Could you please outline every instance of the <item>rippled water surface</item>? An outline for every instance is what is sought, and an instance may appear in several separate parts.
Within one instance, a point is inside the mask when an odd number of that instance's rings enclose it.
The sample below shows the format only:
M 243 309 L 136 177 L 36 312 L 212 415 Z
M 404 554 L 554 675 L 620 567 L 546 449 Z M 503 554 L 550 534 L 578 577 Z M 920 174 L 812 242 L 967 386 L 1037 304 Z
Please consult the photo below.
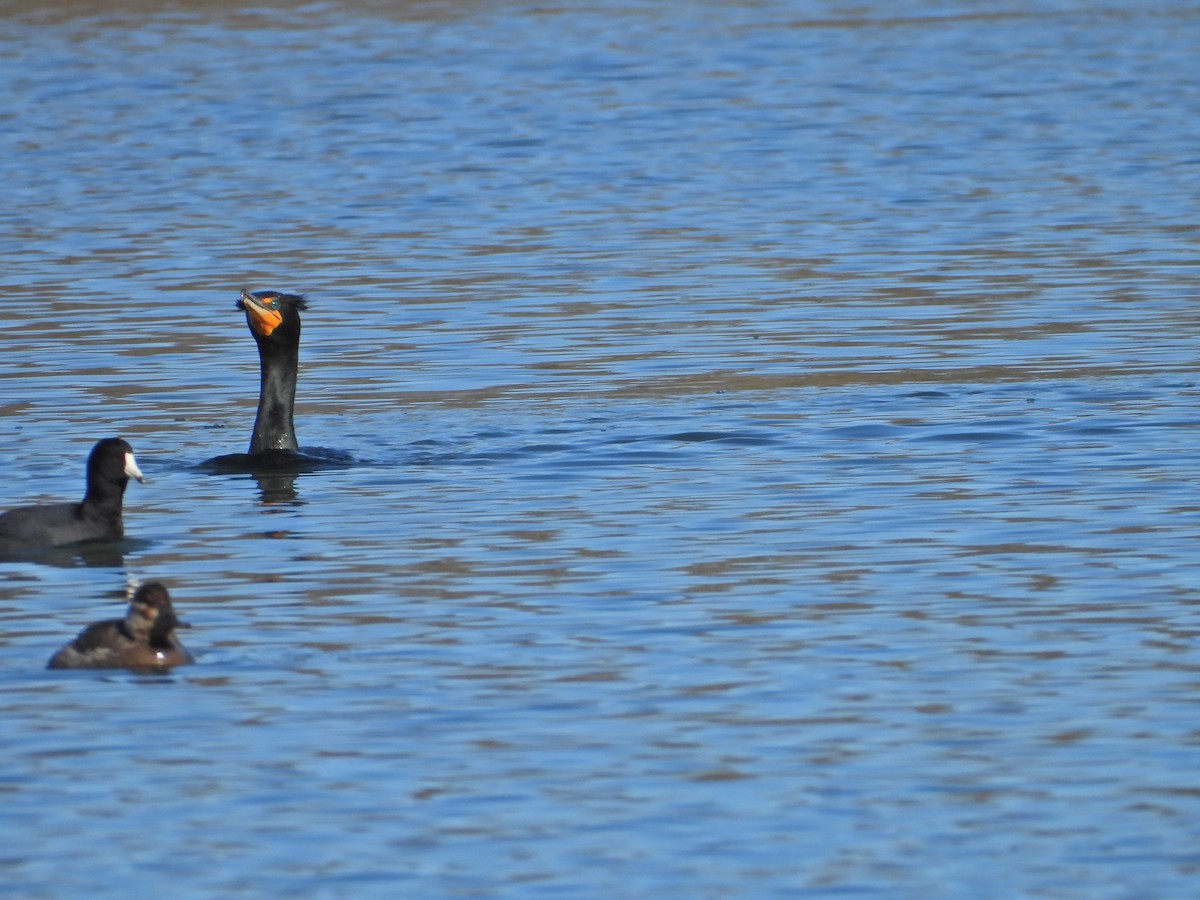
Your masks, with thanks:
M 1 894 L 16 896 L 564 896 L 1186 897 L 1200 876 L 1197 425 L 1200 93 L 1193 77 L 1200 18 L 1194 3 L 823 2 L 555 4 L 489 2 L 0 4 L 0 180 L 1 507 L 81 496 L 84 456 L 99 436 L 126 436 L 149 480 L 126 494 L 127 540 L 117 547 L 0 562 Z M 258 388 L 256 349 L 233 302 L 242 286 L 308 294 L 296 425 L 302 444 L 347 450 L 357 465 L 285 478 L 209 473 L 197 464 L 247 447 Z M 170 584 L 198 664 L 167 675 L 46 672 L 45 660 L 87 622 L 118 614 L 128 578 Z

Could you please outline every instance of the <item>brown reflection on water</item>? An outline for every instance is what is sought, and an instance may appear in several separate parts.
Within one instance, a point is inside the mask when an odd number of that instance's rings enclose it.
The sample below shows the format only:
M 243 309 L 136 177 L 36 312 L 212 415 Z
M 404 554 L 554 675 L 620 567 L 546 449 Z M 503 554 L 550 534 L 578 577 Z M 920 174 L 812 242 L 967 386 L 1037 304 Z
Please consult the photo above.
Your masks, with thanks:
M 6 0 L 0 7 L 0 15 L 39 24 L 60 24 L 78 20 L 95 19 L 111 28 L 160 17 L 180 14 L 181 9 L 191 17 L 210 17 L 217 14 L 232 27 L 262 27 L 265 16 L 276 13 L 302 10 L 311 5 L 304 0 L 258 0 L 250 6 L 240 0 L 191 0 L 183 7 L 170 0 L 60 0 L 51 5 L 23 0 Z M 424 0 L 342 0 L 343 14 L 348 16 L 365 15 L 398 21 L 447 21 L 470 14 L 482 4 L 469 0 L 456 0 L 450 3 Z M 292 28 L 303 27 L 304 19 L 299 17 L 290 23 Z

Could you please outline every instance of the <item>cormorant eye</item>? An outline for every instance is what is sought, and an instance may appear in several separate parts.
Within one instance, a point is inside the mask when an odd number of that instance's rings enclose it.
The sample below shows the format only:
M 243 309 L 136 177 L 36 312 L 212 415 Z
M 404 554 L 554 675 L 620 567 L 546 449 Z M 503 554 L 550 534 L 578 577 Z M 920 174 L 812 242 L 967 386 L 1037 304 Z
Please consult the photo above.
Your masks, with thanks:
M 269 309 L 276 310 L 280 307 L 280 300 L 276 297 L 271 297 L 273 298 L 268 298 L 265 304 Z

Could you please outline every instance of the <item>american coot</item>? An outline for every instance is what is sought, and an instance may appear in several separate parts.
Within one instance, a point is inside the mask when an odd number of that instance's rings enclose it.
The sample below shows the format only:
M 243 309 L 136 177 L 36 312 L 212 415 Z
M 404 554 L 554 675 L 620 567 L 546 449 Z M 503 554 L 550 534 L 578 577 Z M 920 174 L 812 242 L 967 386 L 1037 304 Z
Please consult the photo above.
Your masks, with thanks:
M 124 619 L 112 619 L 91 624 L 80 633 L 78 637 L 55 653 L 48 663 L 49 669 L 92 669 L 125 668 L 144 670 L 165 668 L 194 662 L 193 658 L 176 637 L 175 628 L 188 626 L 178 620 L 167 590 L 160 582 L 149 582 L 140 586 L 132 598 Z
M 95 445 L 88 458 L 86 492 L 82 502 L 61 503 L 17 508 L 0 515 L 0 553 L 92 541 L 115 540 L 123 537 L 123 496 L 130 477 L 145 481 L 129 444 L 120 438 L 106 438 Z
M 248 325 L 258 345 L 261 376 L 259 404 L 249 451 L 252 455 L 274 450 L 298 451 L 293 418 L 293 410 L 297 381 L 301 327 L 300 311 L 308 308 L 304 297 L 270 290 L 252 293 L 243 289 L 236 305 L 245 312 Z

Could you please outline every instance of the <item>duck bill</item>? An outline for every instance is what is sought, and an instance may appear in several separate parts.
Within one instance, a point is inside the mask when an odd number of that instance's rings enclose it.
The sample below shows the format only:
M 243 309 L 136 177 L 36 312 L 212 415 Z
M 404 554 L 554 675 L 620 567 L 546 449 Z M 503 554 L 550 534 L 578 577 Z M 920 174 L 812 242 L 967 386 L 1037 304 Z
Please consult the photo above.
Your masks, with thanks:
M 133 453 L 125 453 L 125 465 L 124 472 L 126 476 L 134 478 L 140 483 L 146 482 L 143 474 L 137 464 Z

